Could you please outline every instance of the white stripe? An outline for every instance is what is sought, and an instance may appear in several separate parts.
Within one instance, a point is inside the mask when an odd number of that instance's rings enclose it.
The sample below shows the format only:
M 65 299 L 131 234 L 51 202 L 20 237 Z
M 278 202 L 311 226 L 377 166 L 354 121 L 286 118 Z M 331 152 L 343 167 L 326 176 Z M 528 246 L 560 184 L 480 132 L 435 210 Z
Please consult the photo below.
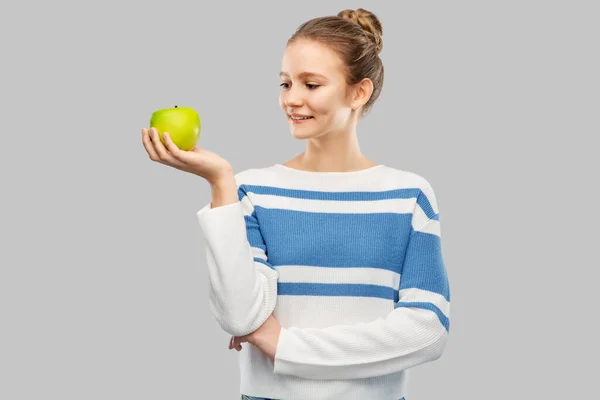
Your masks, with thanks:
M 393 300 L 371 297 L 325 296 L 278 295 L 274 315 L 280 324 L 285 327 L 292 326 L 321 328 L 338 325 L 351 325 L 361 323 L 368 323 L 379 318 L 385 319 L 395 309 Z
M 267 261 L 267 258 L 265 253 L 263 249 L 251 246 L 253 257 L 257 257 Z
M 419 230 L 420 232 L 433 234 L 439 237 L 441 237 L 441 235 L 440 224 L 438 220 L 430 220 L 430 222 L 424 227 L 423 227 Z
M 368 267 L 362 268 L 335 268 L 293 265 L 285 266 L 279 266 L 275 267 L 279 274 L 279 282 L 321 283 L 352 283 L 378 285 L 398 289 L 401 275 L 396 272 L 387 270 Z
M 445 298 L 445 297 L 437 293 L 429 291 L 416 288 L 407 288 L 399 291 L 399 302 L 428 302 L 433 304 L 438 307 L 447 318 L 450 318 L 450 304 Z
M 304 174 L 291 172 L 276 166 L 244 170 L 236 174 L 236 183 L 240 184 L 272 186 L 293 189 L 323 191 L 331 191 L 333 186 L 335 190 L 348 191 L 375 191 L 411 188 L 422 188 L 428 183 L 423 177 L 412 172 L 390 167 L 385 167 L 374 170 L 373 179 L 357 179 L 351 175 L 346 176 L 335 174 Z
M 250 216 L 254 211 L 254 207 L 248 196 L 244 196 L 240 202 L 242 206 L 243 212 L 245 216 Z
M 411 213 L 415 203 L 415 198 L 388 199 L 361 201 L 349 201 L 313 199 L 308 199 L 249 193 L 248 196 L 252 196 L 252 202 L 263 207 L 273 209 L 282 209 L 300 211 L 331 213 L 381 213 L 385 212 L 390 213 Z
M 429 218 L 425 213 L 421 207 L 417 204 L 415 208 L 414 214 L 412 220 L 413 230 L 422 232 L 434 234 L 441 237 L 440 225 L 439 220 L 434 220 Z

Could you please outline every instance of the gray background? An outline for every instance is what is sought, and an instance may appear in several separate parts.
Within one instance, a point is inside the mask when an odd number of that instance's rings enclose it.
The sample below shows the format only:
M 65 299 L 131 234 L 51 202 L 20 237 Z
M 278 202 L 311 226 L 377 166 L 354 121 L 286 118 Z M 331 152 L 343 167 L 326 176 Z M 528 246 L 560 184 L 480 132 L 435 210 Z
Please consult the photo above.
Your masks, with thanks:
M 141 143 L 140 128 L 148 126 L 151 112 L 177 104 L 198 109 L 203 125 L 199 144 L 225 157 L 237 171 L 284 162 L 304 150 L 305 143 L 293 138 L 277 102 L 281 59 L 286 42 L 299 24 L 313 17 L 335 14 L 345 8 L 366 7 L 381 18 L 384 28 L 385 89 L 370 115 L 358 125 L 362 152 L 377 162 L 423 175 L 434 186 L 441 212 L 443 249 L 452 292 L 451 337 L 442 359 L 413 368 L 406 400 L 453 399 L 579 399 L 595 397 L 598 348 L 596 338 L 598 262 L 594 252 L 598 242 L 597 139 L 599 128 L 599 8 L 594 1 L 330 1 L 276 2 L 124 1 L 7 2 L 0 7 L 2 156 L 0 315 L 0 399 L 239 399 L 238 352 L 228 349 L 228 335 L 219 329 L 208 309 L 204 244 L 195 213 L 210 200 L 210 187 L 203 179 L 151 161 Z

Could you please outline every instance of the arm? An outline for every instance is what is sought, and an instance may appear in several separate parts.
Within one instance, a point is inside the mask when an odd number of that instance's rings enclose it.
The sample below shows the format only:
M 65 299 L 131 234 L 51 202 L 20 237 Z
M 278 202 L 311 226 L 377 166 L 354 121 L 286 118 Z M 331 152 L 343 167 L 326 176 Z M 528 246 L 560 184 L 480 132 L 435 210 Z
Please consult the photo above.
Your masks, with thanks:
M 281 329 L 274 362 L 274 373 L 293 375 L 310 379 L 354 379 L 385 375 L 438 359 L 444 350 L 449 332 L 449 309 L 450 301 L 449 286 L 441 250 L 439 216 L 432 188 L 427 186 L 418 196 L 413 214 L 411 232 L 401 273 L 398 303 L 385 319 L 379 318 L 371 322 L 352 325 L 340 325 L 323 328 L 304 328 L 290 327 Z
M 232 335 L 239 336 L 248 334 L 259 328 L 273 312 L 276 302 L 278 273 L 267 260 L 266 248 L 254 210 L 254 207 L 242 185 L 238 187 L 236 177 L 232 177 L 211 185 L 212 202 L 201 209 L 197 214 L 198 220 L 206 242 L 206 252 L 209 280 L 209 306 L 221 328 Z

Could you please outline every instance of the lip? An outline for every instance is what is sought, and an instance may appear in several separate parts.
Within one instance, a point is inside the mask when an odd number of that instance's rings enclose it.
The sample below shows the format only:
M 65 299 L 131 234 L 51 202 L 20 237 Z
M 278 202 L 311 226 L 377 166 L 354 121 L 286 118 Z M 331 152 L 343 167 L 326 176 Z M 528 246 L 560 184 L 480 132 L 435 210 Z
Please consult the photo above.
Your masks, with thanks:
M 292 119 L 290 115 L 288 115 L 288 119 L 294 124 L 300 124 L 305 123 L 313 119 L 315 117 L 307 119 L 303 120 L 296 120 Z M 303 116 L 301 115 L 291 114 L 294 116 Z

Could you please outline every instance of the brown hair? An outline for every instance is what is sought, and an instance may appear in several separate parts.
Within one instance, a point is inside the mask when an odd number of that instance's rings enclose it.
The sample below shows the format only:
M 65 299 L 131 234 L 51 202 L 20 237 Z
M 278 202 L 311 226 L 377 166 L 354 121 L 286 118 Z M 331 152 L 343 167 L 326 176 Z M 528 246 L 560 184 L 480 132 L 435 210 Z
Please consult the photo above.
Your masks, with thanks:
M 346 81 L 347 85 L 353 85 L 368 77 L 373 83 L 373 92 L 370 98 L 363 108 L 361 117 L 366 116 L 379 96 L 383 86 L 384 76 L 384 69 L 379 54 L 383 48 L 382 31 L 382 24 L 374 14 L 362 8 L 356 10 L 346 9 L 341 11 L 335 16 L 316 17 L 300 25 L 287 43 L 288 45 L 300 39 L 307 39 L 322 43 L 330 47 L 344 62 L 346 75 Z

